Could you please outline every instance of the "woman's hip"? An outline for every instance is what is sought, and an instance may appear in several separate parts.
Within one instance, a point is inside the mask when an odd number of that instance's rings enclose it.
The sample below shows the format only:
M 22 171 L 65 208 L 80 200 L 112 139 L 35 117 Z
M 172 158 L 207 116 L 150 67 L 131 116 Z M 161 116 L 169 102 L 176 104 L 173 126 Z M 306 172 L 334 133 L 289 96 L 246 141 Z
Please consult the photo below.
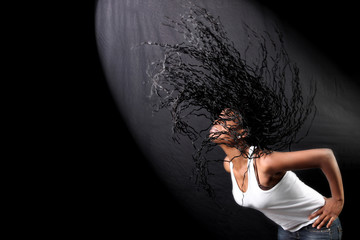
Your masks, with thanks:
M 300 240 L 330 240 L 328 239 L 335 240 L 341 240 L 342 238 L 342 227 L 339 218 L 337 218 L 333 223 L 330 228 L 322 227 L 321 229 L 313 228 L 311 224 L 300 229 L 300 230 L 293 232 L 288 231 L 284 230 L 279 226 L 278 231 L 278 240 L 289 240 L 293 239 Z

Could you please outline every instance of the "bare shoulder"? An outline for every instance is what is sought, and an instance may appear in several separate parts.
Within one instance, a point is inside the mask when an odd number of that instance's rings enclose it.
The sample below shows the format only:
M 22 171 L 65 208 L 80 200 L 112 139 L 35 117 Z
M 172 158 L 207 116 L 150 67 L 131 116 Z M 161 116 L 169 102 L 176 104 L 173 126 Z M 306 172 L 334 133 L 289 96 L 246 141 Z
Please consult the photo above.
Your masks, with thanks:
M 271 153 L 259 156 L 260 157 L 256 158 L 256 162 L 257 168 L 263 172 L 264 173 L 269 174 L 273 174 L 273 167 L 275 163 L 276 159 L 276 153 L 274 157 L 274 152 Z
M 228 157 L 226 156 L 224 159 L 224 167 L 225 171 L 230 173 L 230 161 Z

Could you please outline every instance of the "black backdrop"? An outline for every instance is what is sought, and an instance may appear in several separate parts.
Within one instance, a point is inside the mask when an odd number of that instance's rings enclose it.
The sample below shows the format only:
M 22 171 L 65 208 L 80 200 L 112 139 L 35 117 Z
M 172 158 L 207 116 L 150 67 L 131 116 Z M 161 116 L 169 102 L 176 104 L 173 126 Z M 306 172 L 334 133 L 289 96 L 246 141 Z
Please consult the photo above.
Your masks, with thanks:
M 86 8 L 87 14 L 81 14 L 77 25 L 81 30 L 81 41 L 73 40 L 79 45 L 71 49 L 79 61 L 66 82 L 71 87 L 77 88 L 72 106 L 72 136 L 68 145 L 78 145 L 73 147 L 79 160 L 73 164 L 75 175 L 70 192 L 70 215 L 68 221 L 72 223 L 63 227 L 75 229 L 80 234 L 103 236 L 110 235 L 126 236 L 130 234 L 138 236 L 143 234 L 160 239 L 178 238 L 227 239 L 217 237 L 205 222 L 194 217 L 175 196 L 146 158 L 133 135 L 126 126 L 126 116 L 122 115 L 110 89 L 100 61 L 95 34 L 95 14 L 96 2 Z M 284 1 L 263 2 L 281 19 L 303 36 L 341 70 L 355 89 L 359 86 L 356 68 L 358 61 L 351 56 L 358 56 L 359 50 L 354 32 L 356 28 L 354 7 L 343 4 L 340 8 L 321 1 L 311 2 L 302 1 L 298 6 L 290 5 Z M 346 199 L 345 207 L 341 217 L 346 236 L 352 236 L 355 225 L 351 220 L 353 215 L 358 209 L 355 200 L 355 177 L 359 169 L 357 159 L 347 158 L 341 165 L 345 185 Z M 265 239 L 274 239 L 274 228 L 269 224 L 260 235 Z M 259 224 L 255 219 L 248 219 L 240 228 L 246 229 L 250 225 Z M 311 179 L 318 174 L 302 173 L 304 178 Z M 326 192 L 325 183 L 319 183 L 319 188 Z M 145 197 L 143 187 L 145 183 L 145 189 L 152 190 Z M 348 143 L 356 145 L 357 139 L 351 139 Z M 351 152 L 347 155 L 359 156 L 358 152 Z M 226 236 L 229 240 L 237 236 Z M 343 145 L 344 138 L 339 139 Z

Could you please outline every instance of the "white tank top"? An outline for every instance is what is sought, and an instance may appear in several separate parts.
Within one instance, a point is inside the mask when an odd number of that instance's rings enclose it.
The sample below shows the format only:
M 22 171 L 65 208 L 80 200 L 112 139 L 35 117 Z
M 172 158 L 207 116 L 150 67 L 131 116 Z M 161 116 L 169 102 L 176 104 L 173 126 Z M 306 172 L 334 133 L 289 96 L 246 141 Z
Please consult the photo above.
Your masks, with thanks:
M 259 187 L 254 170 L 254 166 L 252 157 L 248 158 L 248 185 L 247 190 L 244 194 L 240 189 L 236 181 L 233 171 L 233 165 L 230 161 L 230 169 L 233 188 L 232 191 L 235 201 L 241 206 L 253 208 L 262 212 L 266 216 L 286 230 L 293 232 L 298 230 L 303 227 L 313 223 L 317 219 L 308 220 L 308 216 L 312 213 L 317 210 L 325 204 L 325 200 L 323 196 L 316 191 L 305 184 L 297 177 L 295 173 L 288 170 L 281 180 L 273 187 L 269 190 L 263 190 Z M 249 154 L 251 156 L 253 151 L 254 147 L 250 147 Z

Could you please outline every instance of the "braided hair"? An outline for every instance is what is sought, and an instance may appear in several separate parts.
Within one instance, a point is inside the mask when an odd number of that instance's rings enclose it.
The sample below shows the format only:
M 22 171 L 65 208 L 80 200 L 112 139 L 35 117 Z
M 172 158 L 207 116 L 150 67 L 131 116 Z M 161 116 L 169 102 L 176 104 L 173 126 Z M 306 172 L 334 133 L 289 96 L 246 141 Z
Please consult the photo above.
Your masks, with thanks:
M 257 33 L 244 23 L 244 32 L 251 41 L 242 53 L 236 49 L 234 43 L 229 39 L 219 18 L 212 16 L 206 9 L 190 3 L 187 12 L 181 16 L 180 20 L 174 20 L 167 17 L 164 25 L 183 35 L 184 41 L 177 44 L 146 42 L 142 44 L 160 47 L 163 51 L 163 57 L 152 62 L 147 72 L 151 83 L 151 95 L 156 101 L 153 110 L 167 109 L 171 114 L 173 127 L 173 140 L 178 141 L 179 135 L 184 135 L 191 140 L 195 148 L 193 158 L 195 163 L 194 174 L 196 181 L 212 196 L 213 190 L 208 181 L 209 170 L 208 165 L 209 161 L 206 157 L 206 153 L 216 145 L 214 140 L 221 134 L 206 134 L 214 121 L 219 120 L 219 114 L 222 113 L 222 122 L 225 123 L 230 120 L 237 123 L 237 126 L 225 126 L 231 139 L 225 143 L 229 146 L 238 148 L 242 155 L 246 156 L 246 150 L 250 145 L 255 147 L 254 156 L 258 157 L 263 154 L 268 154 L 273 151 L 288 148 L 306 136 L 309 128 L 304 136 L 299 138 L 298 134 L 308 117 L 312 115 L 312 121 L 316 112 L 314 101 L 316 86 L 311 86 L 309 97 L 304 98 L 300 83 L 299 68 L 289 57 L 284 45 L 283 37 L 280 31 L 275 29 L 277 40 L 272 39 L 268 32 Z M 210 123 L 206 129 L 196 129 L 188 120 L 196 117 L 203 117 Z M 251 60 L 247 59 L 249 51 L 255 52 Z

